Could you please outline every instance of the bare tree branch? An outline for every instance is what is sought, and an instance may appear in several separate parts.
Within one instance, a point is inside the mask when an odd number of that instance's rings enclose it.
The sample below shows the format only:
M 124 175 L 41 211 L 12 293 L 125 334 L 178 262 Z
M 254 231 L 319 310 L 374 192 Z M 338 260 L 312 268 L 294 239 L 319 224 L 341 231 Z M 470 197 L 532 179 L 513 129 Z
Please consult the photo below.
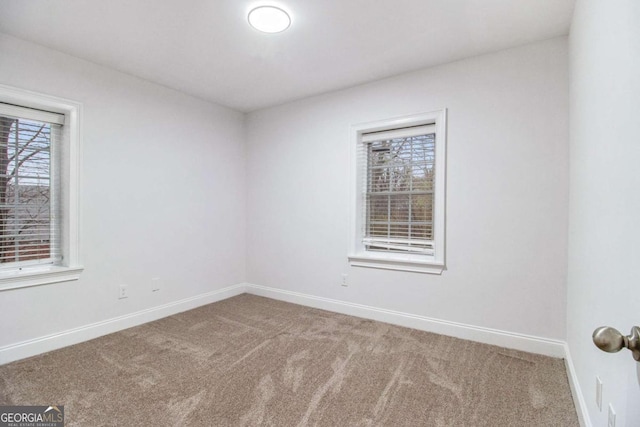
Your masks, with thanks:
M 33 137 L 23 144 L 24 144 L 13 156 L 9 157 L 9 163 L 17 158 L 28 148 L 30 144 L 34 142 L 36 139 L 42 132 L 46 126 L 46 124 L 43 124 L 34 135 Z M 42 149 L 41 147 L 40 152 Z

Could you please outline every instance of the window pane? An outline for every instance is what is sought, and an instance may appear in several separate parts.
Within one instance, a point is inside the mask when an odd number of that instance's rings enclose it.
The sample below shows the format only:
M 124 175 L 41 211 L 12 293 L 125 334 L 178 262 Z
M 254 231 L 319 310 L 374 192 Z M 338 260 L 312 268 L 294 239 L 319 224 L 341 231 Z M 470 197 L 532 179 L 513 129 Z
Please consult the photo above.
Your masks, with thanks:
M 418 251 L 425 246 L 425 241 L 433 240 L 432 222 L 433 216 L 434 165 L 435 155 L 435 134 L 416 136 L 375 141 L 367 143 L 367 228 L 366 237 L 397 239 L 389 247 L 370 245 L 369 248 L 380 250 L 413 250 Z M 409 240 L 420 240 L 415 245 Z M 402 249 L 402 245 L 408 248 Z
M 390 221 L 393 222 L 405 222 L 405 223 L 409 221 L 409 215 L 410 197 L 412 196 L 408 195 L 394 195 L 390 196 Z
M 433 240 L 432 233 L 432 225 L 418 225 L 414 224 L 411 228 L 411 239 L 429 240 Z
M 390 237 L 395 238 L 407 239 L 409 236 L 409 225 L 407 224 L 391 224 L 390 227 Z
M 389 191 L 390 185 L 389 187 L 390 179 L 389 172 L 388 168 L 382 167 L 378 167 L 370 169 L 369 174 L 369 178 L 368 187 L 370 192 L 384 192 Z
M 412 196 L 411 206 L 411 221 L 432 221 L 433 211 L 433 194 L 417 194 Z
M 0 117 L 0 263 L 11 263 L 50 258 L 51 231 L 50 186 L 50 151 L 52 126 L 46 123 L 8 117 Z
M 369 222 L 387 222 L 389 218 L 389 197 L 386 195 L 370 195 L 368 207 L 369 211 Z

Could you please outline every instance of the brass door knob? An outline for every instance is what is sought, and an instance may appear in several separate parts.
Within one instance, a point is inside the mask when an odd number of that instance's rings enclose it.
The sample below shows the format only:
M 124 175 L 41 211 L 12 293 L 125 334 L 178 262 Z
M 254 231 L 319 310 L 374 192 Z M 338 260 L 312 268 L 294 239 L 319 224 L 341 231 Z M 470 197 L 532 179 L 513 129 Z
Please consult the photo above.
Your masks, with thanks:
M 627 348 L 632 351 L 633 356 L 636 361 L 640 361 L 640 327 L 634 325 L 629 336 L 625 336 L 613 327 L 599 327 L 594 331 L 592 336 L 594 344 L 603 351 L 611 353 L 617 352 L 623 348 Z

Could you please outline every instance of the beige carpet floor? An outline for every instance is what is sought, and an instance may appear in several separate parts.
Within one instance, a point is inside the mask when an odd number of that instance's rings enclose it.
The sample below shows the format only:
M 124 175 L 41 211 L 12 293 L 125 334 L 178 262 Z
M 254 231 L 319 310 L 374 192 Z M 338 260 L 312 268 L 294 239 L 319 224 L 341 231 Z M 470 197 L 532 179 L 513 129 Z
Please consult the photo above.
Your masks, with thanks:
M 71 426 L 525 426 L 578 426 L 563 361 L 555 359 L 414 330 L 244 294 L 236 297 L 86 342 L 0 367 L 0 404 L 65 405 L 66 425 Z

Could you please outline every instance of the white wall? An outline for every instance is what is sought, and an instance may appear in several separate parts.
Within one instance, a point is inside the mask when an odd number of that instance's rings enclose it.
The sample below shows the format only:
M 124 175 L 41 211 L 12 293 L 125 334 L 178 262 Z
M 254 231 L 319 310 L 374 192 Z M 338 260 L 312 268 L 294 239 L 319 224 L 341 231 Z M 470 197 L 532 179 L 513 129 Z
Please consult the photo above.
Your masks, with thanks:
M 568 182 L 568 69 L 566 37 L 457 62 L 248 114 L 247 123 L 247 264 L 247 277 L 251 283 L 414 314 L 546 338 L 565 339 Z M 349 204 L 348 177 L 349 125 L 437 109 L 448 107 L 447 270 L 440 276 L 352 267 L 347 265 Z M 349 273 L 349 287 L 340 287 L 341 273 Z
M 467 324 L 554 339 L 565 338 L 565 308 L 568 134 L 567 45 L 565 37 L 470 59 L 252 113 L 247 116 L 186 96 L 181 93 L 10 37 L 0 36 L 0 83 L 80 101 L 84 104 L 84 157 L 82 183 L 83 238 L 82 255 L 86 269 L 80 281 L 0 292 L 0 322 L 7 326 L 0 335 L 0 347 L 120 316 L 239 283 L 248 278 L 251 283 Z M 440 276 L 349 267 L 347 263 L 348 227 L 349 125 L 444 107 L 449 109 L 447 233 L 447 270 Z M 117 301 L 117 284 L 130 286 L 130 298 Z M 150 278 L 161 277 L 162 291 L 150 292 Z M 341 273 L 349 273 L 349 287 L 340 287 Z
M 0 292 L 0 347 L 123 315 L 243 282 L 245 277 L 245 216 L 244 131 L 242 114 L 100 66 L 0 34 L 0 83 L 83 102 L 83 106 L 82 231 L 82 259 L 86 270 L 79 281 Z M 117 300 L 118 284 L 128 284 L 130 293 L 129 299 Z M 152 294 L 150 280 L 153 276 L 161 279 L 161 291 Z
M 617 413 L 616 427 L 637 426 L 640 422 L 640 366 L 626 349 L 614 355 L 601 352 L 592 344 L 591 335 L 596 326 L 611 325 L 627 335 L 632 325 L 640 325 L 640 253 L 637 246 L 640 241 L 640 24 L 640 2 L 633 0 L 606 2 L 598 0 L 579 0 L 576 5 L 570 37 L 571 90 L 570 101 L 570 212 L 568 278 L 568 343 L 591 420 L 595 426 L 607 425 L 607 406 L 610 402 Z M 603 412 L 595 406 L 595 375 L 603 380 Z

